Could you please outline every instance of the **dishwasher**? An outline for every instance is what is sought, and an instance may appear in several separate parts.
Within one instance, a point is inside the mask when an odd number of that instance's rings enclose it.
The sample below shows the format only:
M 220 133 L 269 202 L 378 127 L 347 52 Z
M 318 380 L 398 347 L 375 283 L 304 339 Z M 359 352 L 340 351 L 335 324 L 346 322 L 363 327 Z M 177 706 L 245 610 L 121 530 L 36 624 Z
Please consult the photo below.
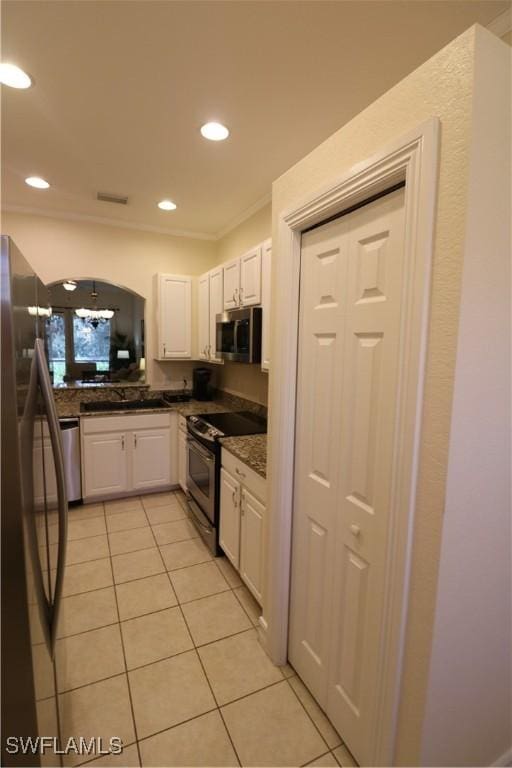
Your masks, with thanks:
M 79 418 L 61 418 L 59 421 L 60 425 L 63 453 L 64 465 L 68 502 L 73 502 L 81 500 L 82 496 L 81 483 L 80 439 Z

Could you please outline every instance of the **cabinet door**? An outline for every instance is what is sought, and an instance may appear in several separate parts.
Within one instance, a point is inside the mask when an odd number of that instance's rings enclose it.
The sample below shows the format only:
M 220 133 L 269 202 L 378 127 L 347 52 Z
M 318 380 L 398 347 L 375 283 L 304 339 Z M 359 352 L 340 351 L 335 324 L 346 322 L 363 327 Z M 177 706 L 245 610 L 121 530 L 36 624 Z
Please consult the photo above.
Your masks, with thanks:
M 188 490 L 187 485 L 187 434 L 180 429 L 178 435 L 178 477 L 179 485 L 186 494 Z
M 271 238 L 263 243 L 262 248 L 262 298 L 261 302 L 262 306 L 262 360 L 261 367 L 263 371 L 268 371 L 270 367 L 270 343 L 271 321 L 270 315 L 271 307 L 271 263 L 272 243 Z
M 191 328 L 192 324 L 191 307 L 191 278 L 185 276 L 159 275 L 159 358 L 164 359 L 176 359 L 191 358 L 192 354 L 191 347 Z
M 223 266 L 223 287 L 224 301 L 223 305 L 226 310 L 239 307 L 240 270 L 240 259 L 236 259 Z
M 220 518 L 219 541 L 221 547 L 226 555 L 237 569 L 239 568 L 240 542 L 240 485 L 225 469 L 221 468 L 220 487 Z
M 246 489 L 242 487 L 241 514 L 240 563 L 240 575 L 260 605 L 262 601 L 262 563 L 263 549 L 262 545 L 263 527 L 263 521 L 265 506 Z
M 257 305 L 261 303 L 261 247 L 259 246 L 245 253 L 240 260 L 240 306 L 246 306 Z
M 132 446 L 132 485 L 133 489 L 153 488 L 159 486 L 168 486 L 171 482 L 171 468 L 170 429 L 166 428 L 159 429 L 148 429 L 131 432 Z
M 198 288 L 198 358 L 207 360 L 209 357 L 210 331 L 210 279 L 208 273 L 199 277 Z
M 210 272 L 209 292 L 210 318 L 209 331 L 210 335 L 209 348 L 210 359 L 221 362 L 221 358 L 216 353 L 216 315 L 222 313 L 224 308 L 223 299 L 223 268 L 220 267 Z
M 128 456 L 127 433 L 114 433 L 85 435 L 83 439 L 84 454 L 83 459 L 83 479 L 86 498 L 95 496 L 102 497 L 128 490 Z

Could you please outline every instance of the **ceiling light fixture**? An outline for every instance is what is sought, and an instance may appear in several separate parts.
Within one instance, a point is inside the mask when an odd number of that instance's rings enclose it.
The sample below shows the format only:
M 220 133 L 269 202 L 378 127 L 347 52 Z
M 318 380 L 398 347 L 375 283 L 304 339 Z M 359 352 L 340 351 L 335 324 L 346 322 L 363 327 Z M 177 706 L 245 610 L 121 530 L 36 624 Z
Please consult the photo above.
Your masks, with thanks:
M 0 83 L 16 89 L 28 89 L 32 84 L 32 79 L 23 70 L 14 64 L 6 63 L 0 63 Z
M 209 140 L 214 141 L 220 141 L 225 140 L 229 136 L 229 132 L 228 128 L 221 124 L 216 122 L 208 122 L 201 127 L 200 131 L 203 137 Z
M 158 203 L 158 207 L 163 210 L 167 211 L 171 211 L 176 209 L 177 207 L 175 203 L 170 200 L 163 200 Z
M 45 189 L 49 188 L 50 184 L 43 178 L 34 176 L 35 177 L 29 177 L 25 179 L 26 184 L 32 187 L 39 189 Z
M 77 287 L 77 283 L 72 280 L 68 280 L 62 283 L 65 290 L 70 291 L 74 291 Z

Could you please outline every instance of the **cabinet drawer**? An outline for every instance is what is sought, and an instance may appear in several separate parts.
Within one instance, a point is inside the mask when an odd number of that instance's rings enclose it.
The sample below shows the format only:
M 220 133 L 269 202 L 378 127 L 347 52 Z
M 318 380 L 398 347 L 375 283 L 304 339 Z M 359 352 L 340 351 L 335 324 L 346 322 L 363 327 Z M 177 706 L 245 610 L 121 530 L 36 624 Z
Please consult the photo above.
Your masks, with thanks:
M 148 428 L 150 429 L 159 428 L 170 427 L 170 414 L 166 413 L 155 413 L 151 414 L 131 414 L 115 416 L 95 417 L 81 418 L 81 428 L 83 434 L 87 434 L 102 433 L 114 431 L 137 430 Z
M 262 502 L 266 502 L 266 479 L 262 477 L 226 449 L 222 448 L 221 463 L 224 468 Z

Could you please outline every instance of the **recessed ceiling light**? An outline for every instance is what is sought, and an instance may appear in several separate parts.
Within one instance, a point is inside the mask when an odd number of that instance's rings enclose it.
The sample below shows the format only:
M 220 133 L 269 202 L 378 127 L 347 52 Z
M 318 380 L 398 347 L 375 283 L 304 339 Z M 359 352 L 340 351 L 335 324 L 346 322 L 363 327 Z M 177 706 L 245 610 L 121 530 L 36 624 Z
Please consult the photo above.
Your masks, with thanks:
M 170 200 L 163 200 L 158 203 L 158 207 L 163 210 L 167 211 L 171 211 L 176 209 L 176 204 Z
M 50 184 L 44 179 L 40 177 L 29 177 L 25 179 L 26 184 L 32 187 L 39 189 L 45 189 L 49 188 Z
M 70 291 L 74 291 L 77 287 L 77 283 L 72 280 L 68 280 L 62 283 L 65 290 Z
M 209 122 L 202 126 L 200 130 L 203 137 L 209 140 L 214 141 L 221 141 L 226 139 L 229 135 L 229 130 L 223 125 L 219 123 L 215 122 Z
M 0 83 L 16 89 L 28 89 L 32 84 L 32 79 L 24 71 L 14 64 L 4 63 L 0 63 Z

